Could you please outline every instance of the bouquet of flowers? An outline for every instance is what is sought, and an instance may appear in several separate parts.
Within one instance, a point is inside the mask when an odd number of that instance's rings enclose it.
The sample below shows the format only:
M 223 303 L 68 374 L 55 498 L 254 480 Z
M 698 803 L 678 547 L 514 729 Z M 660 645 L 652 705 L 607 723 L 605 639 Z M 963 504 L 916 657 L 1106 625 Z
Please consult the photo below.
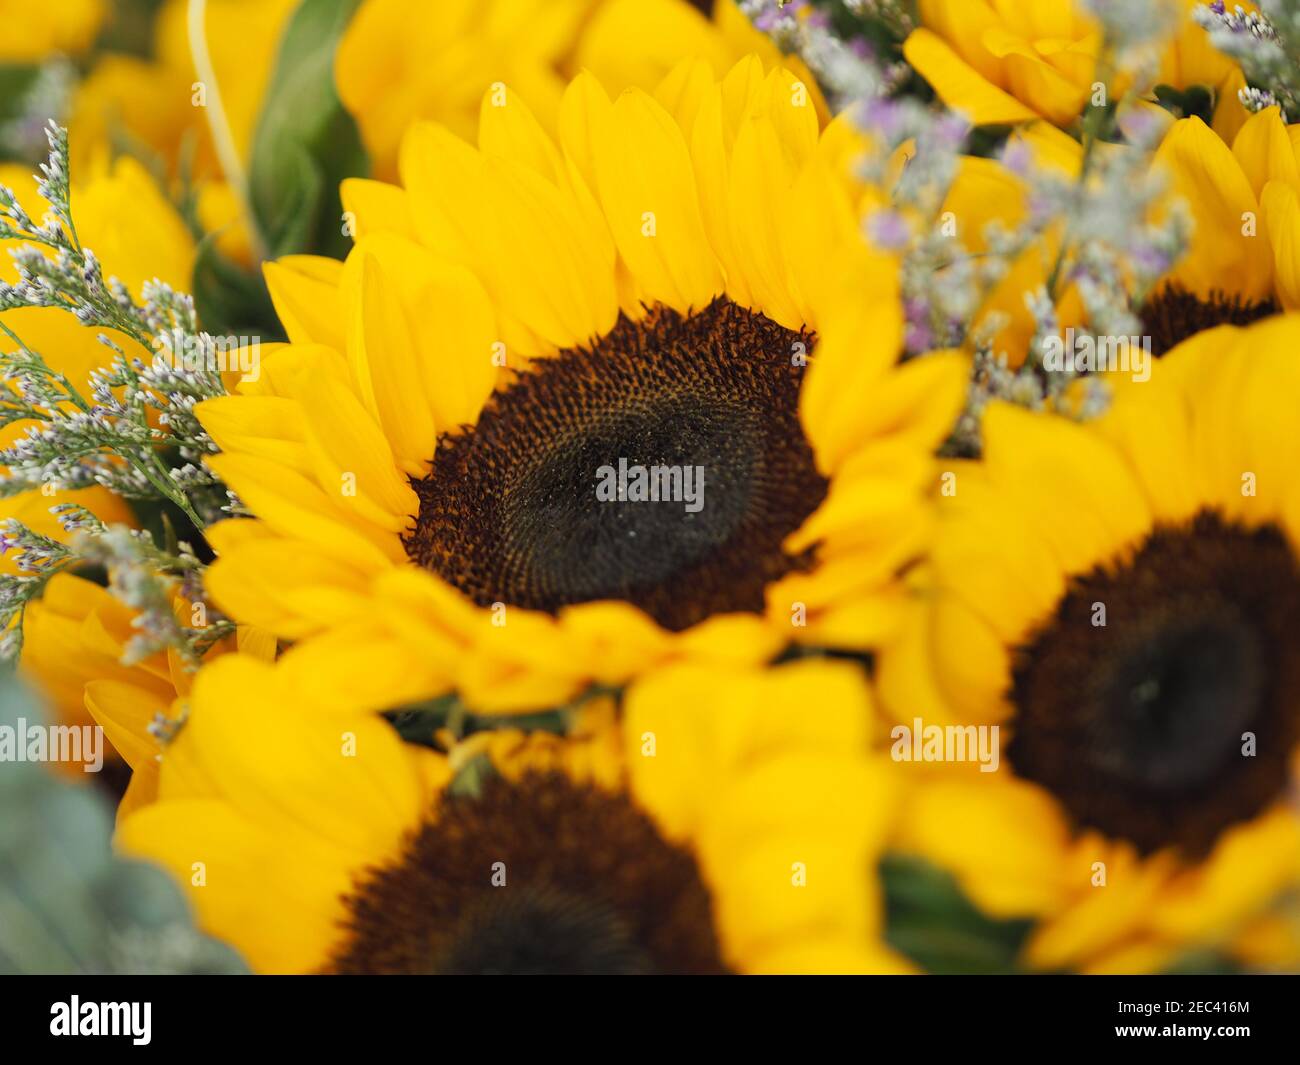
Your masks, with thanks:
M 1300 0 L 696 0 L 60 0 L 0 0 L 0 548 L 0 652 L 12 677 L 0 694 L 0 895 L 0 970 L 39 972 L 478 973 L 1133 973 L 1297 971 L 1300 962 L 1300 164 Z

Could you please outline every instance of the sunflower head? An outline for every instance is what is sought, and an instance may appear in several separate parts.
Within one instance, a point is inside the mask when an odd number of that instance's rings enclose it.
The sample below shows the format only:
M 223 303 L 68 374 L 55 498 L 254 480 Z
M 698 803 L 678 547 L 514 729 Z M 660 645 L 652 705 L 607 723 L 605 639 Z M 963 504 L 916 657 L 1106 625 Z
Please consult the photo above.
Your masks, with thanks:
M 415 125 L 402 146 L 403 187 L 358 180 L 343 188 L 360 237 L 346 264 L 301 257 L 268 266 L 267 279 L 291 343 L 266 355 L 263 376 L 239 395 L 201 404 L 197 413 L 225 453 L 211 461 L 257 518 L 215 527 L 211 591 L 227 610 L 289 638 L 387 645 L 403 665 L 379 703 L 455 687 L 472 703 L 499 710 L 554 705 L 594 682 L 616 684 L 669 659 L 760 661 L 791 640 L 865 650 L 894 624 L 897 572 L 924 545 L 931 457 L 962 402 L 964 359 L 940 352 L 897 366 L 902 334 L 896 263 L 863 242 L 859 218 L 870 196 L 843 167 L 846 126 L 821 132 L 812 98 L 793 74 L 748 59 L 717 82 L 703 63 L 679 66 L 654 95 L 632 89 L 612 101 L 590 74 L 577 78 L 563 94 L 557 144 L 512 90 L 493 89 L 484 97 L 477 148 L 432 123 Z
M 981 902 L 998 912 L 1041 917 L 1028 957 L 1037 965 L 1127 969 L 1166 966 L 1182 951 L 1207 944 L 1244 958 L 1256 945 L 1255 929 L 1300 875 L 1300 825 L 1292 800 L 1300 749 L 1300 668 L 1293 628 L 1300 617 L 1300 528 L 1290 464 L 1300 457 L 1300 439 L 1287 403 L 1300 379 L 1294 355 L 1300 320 L 1286 315 L 1244 330 L 1222 326 L 1171 351 L 1148 383 L 1117 383 L 1113 409 L 1088 427 L 1003 406 L 987 412 L 985 460 L 962 467 L 933 552 L 928 594 L 880 663 L 885 702 L 901 717 L 1001 727 L 1004 767 L 994 775 L 933 772 L 903 831 L 905 843 L 951 866 Z M 963 830 L 932 820 L 954 806 L 962 808 Z M 1278 939 L 1272 960 L 1295 959 L 1296 943 Z M 982 841 L 981 853 L 954 838 Z
M 129 853 L 161 862 L 188 885 L 203 927 L 240 948 L 257 970 L 351 972 L 664 972 L 897 970 L 902 964 L 879 943 L 879 898 L 873 872 L 893 804 L 891 773 L 867 750 L 871 716 L 866 683 L 853 665 L 806 662 L 767 671 L 672 668 L 631 688 L 617 721 L 608 706 L 593 711 L 566 737 L 506 731 L 454 748 L 449 757 L 404 743 L 380 717 L 352 711 L 331 714 L 303 702 L 292 673 L 235 654 L 202 669 L 192 693 L 189 718 L 162 761 L 158 802 L 127 817 L 118 840 Z M 817 703 L 819 714 L 791 713 L 795 699 Z

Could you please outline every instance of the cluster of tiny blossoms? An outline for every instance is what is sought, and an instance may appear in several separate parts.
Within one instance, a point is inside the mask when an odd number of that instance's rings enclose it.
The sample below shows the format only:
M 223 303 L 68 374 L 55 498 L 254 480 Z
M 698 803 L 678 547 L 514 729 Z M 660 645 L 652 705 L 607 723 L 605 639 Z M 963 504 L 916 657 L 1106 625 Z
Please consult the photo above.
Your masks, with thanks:
M 101 486 L 123 498 L 167 503 L 179 510 L 200 531 L 232 502 L 226 490 L 202 465 L 202 457 L 217 450 L 192 413 L 196 402 L 226 393 L 212 338 L 200 330 L 191 297 L 156 281 L 144 284 L 140 303 L 117 278 L 106 278 L 93 251 L 80 243 L 70 208 L 67 131 L 53 123 L 48 127 L 49 161 L 41 166 L 38 190 L 50 209 L 38 225 L 7 188 L 0 186 L 0 239 L 22 242 L 9 250 L 18 272 L 17 283 L 0 283 L 0 311 L 46 307 L 73 315 L 82 327 L 103 330 L 97 337 L 112 353 L 108 365 L 83 382 L 73 382 L 0 321 L 9 350 L 0 355 L 0 428 L 21 423 L 24 433 L 0 452 L 0 497 Z M 111 587 L 128 604 L 142 611 L 139 656 L 170 644 L 191 657 L 214 632 L 209 626 L 196 636 L 171 618 L 177 574 L 191 574 L 200 563 L 184 544 L 166 552 L 155 546 L 148 533 L 108 528 L 81 507 L 52 507 L 67 533 L 77 533 L 72 549 L 41 536 L 12 519 L 4 524 L 1 548 L 17 560 L 20 575 L 0 577 L 0 622 L 7 630 L 0 653 L 12 657 L 21 645 L 21 611 L 55 572 L 86 563 L 105 565 L 111 574 Z M 127 353 L 122 342 L 149 351 L 147 358 Z M 180 344 L 199 358 L 178 358 Z
M 1047 368 L 1043 359 L 1045 339 L 1059 335 L 1056 307 L 1064 290 L 1074 285 L 1087 313 L 1079 333 L 1126 337 L 1143 331 L 1135 311 L 1158 279 L 1185 250 L 1190 227 L 1185 213 L 1172 208 L 1154 225 L 1151 208 L 1165 190 L 1151 166 L 1160 131 L 1158 123 L 1128 104 L 1154 81 L 1160 47 L 1176 25 L 1164 0 L 1086 0 L 1103 31 L 1097 73 L 1101 89 L 1080 120 L 1080 164 L 1076 173 L 1067 173 L 1038 159 L 1023 140 L 1012 135 L 998 152 L 1004 165 L 1024 183 L 1029 211 L 1020 225 L 989 224 L 981 235 L 985 252 L 972 255 L 942 210 L 965 153 L 991 150 L 974 142 L 968 122 L 958 113 L 898 93 L 908 69 L 870 42 L 905 36 L 910 27 L 909 5 L 883 0 L 837 0 L 872 31 L 846 40 L 831 25 L 825 8 L 770 0 L 749 0 L 744 9 L 784 50 L 796 52 L 831 90 L 833 105 L 848 109 L 866 135 L 867 151 L 860 165 L 863 181 L 887 192 L 888 204 L 865 219 L 872 244 L 899 254 L 907 323 L 906 356 L 965 345 L 975 353 L 969 401 L 946 450 L 959 454 L 978 453 L 981 412 L 994 398 L 1089 419 L 1104 411 L 1108 397 L 1100 381 L 1087 380 L 1068 406 L 1057 401 L 1075 381 L 1075 370 Z M 1013 370 L 992 342 L 1003 322 L 979 311 L 1024 250 L 1050 239 L 1060 246 L 1056 265 L 1044 287 L 1023 294 L 1037 326 L 1023 365 Z M 1120 72 L 1130 87 L 1124 100 L 1111 100 L 1108 86 Z
M 909 77 L 910 69 L 900 59 L 889 60 L 881 55 L 880 40 L 901 41 L 915 25 L 907 0 L 838 0 L 845 12 L 859 19 L 864 29 L 870 25 L 878 31 L 875 35 L 847 35 L 834 26 L 827 8 L 815 6 L 806 0 L 740 0 L 740 7 L 758 29 L 769 35 L 784 52 L 798 54 L 817 78 L 836 110 L 853 102 L 890 93 Z
M 1222 0 L 1200 5 L 1194 11 L 1194 17 L 1207 31 L 1215 48 L 1237 60 L 1250 84 L 1238 93 L 1241 102 L 1248 110 L 1257 111 L 1277 105 L 1289 122 L 1300 116 L 1300 0 L 1259 0 L 1260 12 L 1247 12 L 1238 4 L 1230 10 Z
M 81 531 L 71 542 L 78 559 L 100 565 L 109 575 L 109 590 L 136 613 L 137 634 L 126 645 L 123 664 L 135 664 L 166 648 L 174 648 L 195 666 L 209 647 L 234 631 L 233 622 L 213 614 L 202 598 L 201 578 L 203 566 L 188 543 L 180 542 L 169 551 L 156 547 L 149 533 L 120 526 Z M 182 608 L 189 607 L 190 617 L 177 611 L 178 599 Z

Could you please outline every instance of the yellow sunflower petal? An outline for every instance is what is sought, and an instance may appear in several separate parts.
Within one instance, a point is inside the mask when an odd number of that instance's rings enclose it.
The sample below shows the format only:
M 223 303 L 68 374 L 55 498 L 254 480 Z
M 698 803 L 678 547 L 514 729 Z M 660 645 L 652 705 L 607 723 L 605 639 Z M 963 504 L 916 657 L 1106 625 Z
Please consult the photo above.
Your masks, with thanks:
M 1060 905 L 1068 890 L 1063 868 L 1070 826 L 1045 793 L 1019 781 L 997 779 L 1005 774 L 992 774 L 974 779 L 927 780 L 907 792 L 902 802 L 902 821 L 897 842 L 902 851 L 916 853 L 954 872 L 974 901 L 994 917 L 1019 917 L 1050 912 Z M 929 772 L 914 768 L 910 772 Z
M 159 753 L 159 744 L 148 730 L 158 715 L 170 716 L 169 701 L 137 685 L 111 680 L 97 680 L 86 684 L 85 695 L 87 709 L 113 746 L 133 769 L 153 761 Z
M 390 232 L 408 238 L 414 238 L 415 231 L 406 192 L 398 186 L 370 179 L 348 178 L 341 183 L 340 194 L 344 210 L 352 216 L 355 222 L 355 236 L 359 238 L 375 232 Z
M 1069 572 L 1088 570 L 1100 558 L 1108 558 L 1149 529 L 1151 518 L 1149 506 L 1119 453 L 1094 435 L 1064 418 L 1034 414 L 1006 404 L 994 404 L 985 413 L 986 460 L 992 479 L 1002 490 L 1019 493 L 1033 504 L 1027 513 Z
M 223 451 L 238 451 L 267 459 L 304 474 L 311 470 L 310 452 L 304 440 L 303 412 L 300 405 L 292 400 L 271 396 L 225 396 L 203 401 L 195 406 L 195 412 L 206 430 Z
M 159 801 L 200 797 L 223 798 L 231 805 L 255 812 L 262 826 L 309 839 L 313 848 L 378 860 L 392 851 L 408 828 L 422 816 L 425 794 L 411 753 L 394 730 L 381 718 L 358 714 L 347 720 L 309 713 L 306 707 L 287 702 L 278 686 L 283 682 L 272 666 L 233 654 L 217 658 L 200 672 L 191 695 L 191 712 L 179 737 L 167 747 Z
M 599 109 L 590 116 L 594 137 L 596 186 L 620 254 L 648 296 L 680 311 L 704 308 L 722 289 L 722 276 L 705 234 L 692 165 L 682 133 L 667 112 L 648 94 L 632 89 L 620 97 L 606 113 Z
M 1280 116 L 1280 108 L 1275 106 L 1260 111 L 1247 120 L 1233 142 L 1232 152 L 1248 179 L 1256 198 L 1261 196 L 1265 186 L 1271 181 L 1284 181 L 1294 186 L 1300 182 L 1300 172 L 1286 127 Z
M 306 381 L 299 409 L 317 482 L 324 491 L 337 494 L 345 507 L 355 505 L 363 518 L 393 533 L 404 532 L 418 509 L 418 501 L 406 478 L 399 473 L 393 452 L 383 432 L 350 389 L 326 375 Z
M 1196 117 L 1177 122 L 1159 148 L 1155 160 L 1171 174 L 1174 191 L 1188 201 L 1196 226 L 1191 250 L 1169 276 L 1203 298 L 1217 291 L 1237 294 L 1256 302 L 1269 296 L 1273 265 L 1258 243 L 1265 237 L 1261 226 L 1249 227 L 1249 221 L 1258 217 L 1258 203 L 1249 182 L 1235 156 L 1222 141 Z
M 397 537 L 377 530 L 367 530 L 348 520 L 346 513 L 317 485 L 303 476 L 273 462 L 255 456 L 231 453 L 209 457 L 207 461 L 217 474 L 235 489 L 260 519 L 283 536 L 303 539 L 318 545 L 324 553 L 353 558 L 357 566 L 374 569 L 404 558 L 405 554 Z
M 291 537 L 283 538 L 270 534 L 259 521 L 231 520 L 211 527 L 209 540 L 219 555 L 204 577 L 213 600 L 229 615 L 287 639 L 301 638 L 319 630 L 323 625 L 346 622 L 365 606 L 368 581 L 365 568 L 318 545 Z M 262 535 L 247 533 L 262 528 Z
M 290 845 L 283 835 L 221 802 L 201 799 L 184 799 L 150 805 L 123 819 L 118 829 L 117 845 L 129 855 L 161 863 L 188 891 L 200 928 L 236 947 L 258 973 L 307 973 L 319 968 L 342 937 L 340 899 L 349 889 L 352 881 L 346 863 L 318 859 Z
M 276 313 L 293 343 L 320 343 L 342 351 L 346 325 L 338 311 L 338 286 L 342 273 L 342 265 L 335 260 L 310 256 L 286 256 L 276 261 L 263 264 L 263 271 Z
M 1300 195 L 1297 184 L 1274 181 L 1264 187 L 1262 197 L 1264 220 L 1273 254 L 1274 266 L 1274 284 L 1279 301 L 1286 310 L 1300 310 Z
M 911 33 L 904 44 L 904 55 L 909 64 L 925 78 L 949 107 L 964 112 L 975 125 L 1015 123 L 1040 117 L 1035 112 L 998 87 L 973 68 L 942 39 L 930 30 L 919 28 Z
M 385 267 L 377 257 L 362 252 L 348 336 L 347 353 L 366 408 L 381 425 L 402 469 L 409 474 L 422 474 L 435 451 L 437 431 L 416 360 L 407 355 L 418 347 L 414 338 L 418 327 L 412 322 Z M 393 357 L 399 351 L 405 357 Z

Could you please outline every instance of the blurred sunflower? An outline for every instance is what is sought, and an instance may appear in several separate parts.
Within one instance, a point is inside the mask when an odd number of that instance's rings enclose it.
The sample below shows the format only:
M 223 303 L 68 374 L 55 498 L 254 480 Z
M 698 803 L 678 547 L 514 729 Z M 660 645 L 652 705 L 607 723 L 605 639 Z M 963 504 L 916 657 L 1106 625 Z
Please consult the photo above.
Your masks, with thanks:
M 1012 124 L 1043 118 L 1059 126 L 1068 126 L 1077 119 L 1093 95 L 1096 81 L 1108 75 L 1098 67 L 1103 35 L 1098 24 L 1076 0 L 919 0 L 920 26 L 909 35 L 903 55 L 948 106 L 966 113 L 975 124 Z M 1162 54 L 1158 82 L 1180 90 L 1199 85 L 1216 90 L 1215 128 L 1226 138 L 1233 136 L 1246 116 L 1236 94 L 1245 83 L 1235 62 L 1213 49 L 1204 30 L 1191 19 L 1191 11 L 1200 0 L 1178 0 L 1178 29 Z
M 903 326 L 895 264 L 861 241 L 855 186 L 833 163 L 848 132 L 838 122 L 819 140 L 816 115 L 793 75 L 747 60 L 718 84 L 703 64 L 683 65 L 654 97 L 632 89 L 612 103 L 590 75 L 574 80 L 562 104 L 558 150 L 516 96 L 485 98 L 478 150 L 436 125 L 416 125 L 403 146 L 404 189 L 367 181 L 345 183 L 344 202 L 356 215 L 361 236 L 346 264 L 305 257 L 267 266 L 268 284 L 292 344 L 265 352 L 262 378 L 239 395 L 201 403 L 196 412 L 224 453 L 210 461 L 258 520 L 222 522 L 209 531 L 218 555 L 207 586 L 227 613 L 291 639 L 329 634 L 322 666 L 343 685 L 368 677 L 390 703 L 453 687 L 485 710 L 554 706 L 594 681 L 617 684 L 670 658 L 760 662 L 791 640 L 860 649 L 872 646 L 894 623 L 897 570 L 925 546 L 932 457 L 961 405 L 967 360 L 950 352 L 897 365 Z M 596 471 L 620 462 L 704 467 L 708 502 L 698 511 L 600 503 Z M 379 676 L 355 650 L 379 629 L 410 661 Z
M 1195 225 L 1188 254 L 1178 262 L 1143 311 L 1143 318 L 1157 355 L 1202 330 L 1225 324 L 1244 325 L 1278 311 L 1300 309 L 1300 127 L 1285 125 L 1276 106 L 1251 115 L 1229 147 L 1196 117 L 1175 122 L 1162 143 L 1155 160 L 1170 176 L 1173 192 L 1187 201 Z
M 56 54 L 77 55 L 89 49 L 105 19 L 107 6 L 104 0 L 65 0 L 55 5 L 35 5 L 23 0 L 0 0 L 0 23 L 5 29 L 0 35 L 0 63 L 26 63 L 43 61 Z
M 192 694 L 190 716 L 162 766 L 159 801 L 122 822 L 117 843 L 129 854 L 162 862 L 189 890 L 202 927 L 233 945 L 262 972 L 423 973 L 534 973 L 902 971 L 905 964 L 878 941 L 879 898 L 873 872 L 893 801 L 890 768 L 866 750 L 870 711 L 865 681 L 847 664 L 799 663 L 766 673 L 675 669 L 630 690 L 622 727 L 595 713 L 570 737 L 499 732 L 466 753 L 492 764 L 471 786 L 454 771 L 464 760 L 403 743 L 385 721 L 368 714 L 324 715 L 297 700 L 274 668 L 233 655 L 202 670 Z M 795 700 L 816 702 L 817 714 L 789 714 Z
M 1270 907 L 1300 884 L 1300 821 L 1293 799 L 1300 754 L 1300 660 L 1294 635 L 1300 616 L 1300 512 L 1292 471 L 1300 457 L 1300 432 L 1292 411 L 1300 380 L 1300 316 L 1282 316 L 1243 330 L 1227 326 L 1200 335 L 1165 357 L 1148 383 L 1117 382 L 1113 409 L 1088 426 L 999 404 L 984 415 L 984 461 L 954 466 L 956 491 L 947 499 L 927 578 L 902 636 L 881 654 L 879 680 L 884 705 L 901 721 L 1003 727 L 1003 768 L 993 775 L 928 765 L 917 770 L 897 843 L 955 872 L 974 900 L 992 915 L 1038 918 L 1026 960 L 1038 968 L 1129 972 L 1161 969 L 1192 948 L 1216 949 L 1247 963 L 1295 965 L 1300 958 L 1300 929 L 1270 915 Z
M 612 93 L 634 86 L 651 91 L 682 59 L 706 61 L 719 75 L 747 54 L 758 54 L 769 66 L 788 65 L 809 87 L 815 84 L 799 59 L 783 57 L 772 42 L 755 28 L 732 0 L 698 3 L 683 0 L 460 0 L 415 8 L 404 0 L 365 0 L 348 26 L 336 54 L 335 75 L 341 98 L 360 126 L 377 178 L 397 179 L 399 146 L 408 127 L 418 119 L 436 120 L 467 141 L 475 138 L 482 95 L 495 83 L 506 84 L 528 102 L 546 132 L 555 132 L 567 79 L 581 71 L 591 72 Z M 820 98 L 812 88 L 815 103 L 826 117 Z
M 420 7 L 398 0 L 365 0 L 349 23 L 336 52 L 337 89 L 360 126 L 376 176 L 395 180 L 399 139 L 414 119 L 436 119 L 466 138 L 474 137 L 481 94 L 494 82 L 506 83 L 531 101 L 548 131 L 552 131 L 567 75 L 589 69 L 613 91 L 636 85 L 650 90 L 684 57 L 705 60 L 720 72 L 751 51 L 772 65 L 786 65 L 814 86 L 801 60 L 783 55 L 729 0 L 700 5 L 681 0 L 466 0 Z M 148 157 L 172 178 L 183 173 L 196 184 L 198 220 L 230 259 L 248 265 L 255 258 L 246 206 L 239 201 L 237 170 L 248 168 L 254 135 L 284 31 L 298 0 L 209 0 L 204 4 L 202 45 L 211 69 L 197 61 L 189 0 L 166 0 L 157 16 L 151 58 L 115 52 L 101 53 L 74 92 L 71 127 L 78 132 L 73 168 L 82 165 L 84 146 L 116 148 Z M 221 158 L 215 144 L 227 138 L 237 164 Z M 823 121 L 830 117 L 814 87 L 811 93 Z

